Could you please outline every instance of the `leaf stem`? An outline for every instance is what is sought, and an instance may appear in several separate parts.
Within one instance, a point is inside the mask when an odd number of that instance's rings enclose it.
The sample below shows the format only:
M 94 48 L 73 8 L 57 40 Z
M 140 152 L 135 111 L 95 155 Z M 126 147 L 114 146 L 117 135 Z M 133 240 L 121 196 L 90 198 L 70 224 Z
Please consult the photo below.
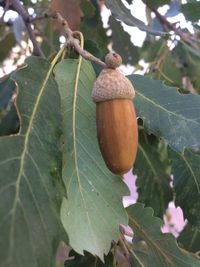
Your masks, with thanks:
M 54 67 L 59 59 L 63 54 L 65 51 L 66 47 L 64 45 L 59 51 L 54 58 L 51 63 L 52 67 L 54 68 Z

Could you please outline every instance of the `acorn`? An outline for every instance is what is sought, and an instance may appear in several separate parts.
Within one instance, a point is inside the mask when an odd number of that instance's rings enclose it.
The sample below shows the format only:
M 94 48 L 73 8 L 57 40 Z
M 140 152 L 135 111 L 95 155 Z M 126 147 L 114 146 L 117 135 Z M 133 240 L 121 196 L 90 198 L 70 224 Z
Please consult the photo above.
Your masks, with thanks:
M 92 93 L 92 98 L 96 105 L 96 115 L 97 137 L 101 153 L 106 164 L 110 171 L 118 175 L 122 175 L 128 172 L 133 166 L 136 157 L 138 142 L 138 131 L 136 114 L 132 99 L 135 97 L 135 91 L 130 81 L 120 72 L 116 68 L 120 66 L 122 62 L 121 56 L 115 53 L 108 53 L 105 59 L 106 66 L 101 72 L 94 85 Z

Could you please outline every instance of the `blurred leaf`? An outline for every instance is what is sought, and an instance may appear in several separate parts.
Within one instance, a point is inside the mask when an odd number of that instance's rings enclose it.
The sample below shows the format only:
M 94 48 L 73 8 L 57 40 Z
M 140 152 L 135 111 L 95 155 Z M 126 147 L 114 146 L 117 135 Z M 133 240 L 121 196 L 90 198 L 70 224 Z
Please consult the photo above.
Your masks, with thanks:
M 191 224 L 197 226 L 200 230 L 200 218 L 199 214 L 200 206 L 200 173 L 199 169 L 200 163 L 200 152 L 195 152 L 189 149 L 185 149 L 183 154 L 179 154 L 170 149 L 169 154 L 172 161 L 172 173 L 174 177 L 173 182 L 174 180 L 174 186 L 176 195 L 175 200 L 176 205 L 182 208 L 185 216 Z
M 131 14 L 129 9 L 125 7 L 125 5 L 119 0 L 105 0 L 105 2 L 106 6 L 110 9 L 114 17 L 119 20 L 130 26 L 138 27 L 140 30 L 145 31 L 152 34 L 157 35 L 161 35 L 166 34 L 163 32 L 159 32 L 155 31 L 150 27 L 145 25 L 144 22 L 136 18 L 132 15 Z
M 11 101 L 12 96 L 15 90 L 16 90 L 16 86 L 15 82 L 9 79 L 10 78 L 3 79 L 5 80 L 0 81 L 0 112 L 8 107 L 8 106 Z M 0 117 L 1 119 L 1 115 Z
M 143 45 L 140 49 L 141 57 L 147 62 L 155 62 L 164 52 L 166 48 L 166 40 L 165 40 L 162 38 L 158 39 L 160 40 L 156 40 L 152 42 L 145 40 L 147 41 L 144 41 Z
M 185 43 L 178 44 L 181 46 L 182 45 L 185 50 L 189 52 L 194 56 L 196 56 L 199 60 L 200 58 L 200 52 L 197 50 L 193 48 Z M 183 52 L 185 52 L 184 49 Z
M 165 58 L 162 67 L 162 73 L 164 74 L 161 74 L 162 80 L 166 80 L 164 81 L 169 85 L 177 86 L 181 87 L 182 85 L 182 76 L 180 70 L 176 65 L 172 56 L 170 52 Z
M 94 15 L 95 17 L 95 11 L 96 13 L 94 5 L 90 2 L 92 1 L 84 0 L 82 0 L 80 4 L 81 9 L 85 16 L 89 18 L 93 17 Z
M 120 177 L 112 174 L 107 168 L 100 153 L 96 136 L 95 105 L 91 98 L 91 93 L 94 82 L 96 78 L 94 71 L 91 65 L 88 61 L 83 60 L 80 69 L 80 73 L 78 72 L 78 60 L 63 60 L 55 67 L 55 75 L 59 88 L 62 101 L 63 126 L 64 130 L 64 140 L 68 140 L 63 145 L 64 156 L 63 161 L 63 178 L 66 186 L 67 196 L 63 201 L 61 211 L 61 215 L 62 221 L 70 240 L 70 244 L 74 250 L 83 255 L 83 250 L 87 251 L 98 256 L 102 259 L 104 254 L 108 253 L 110 246 L 112 240 L 117 240 L 119 233 L 119 223 L 127 224 L 127 216 L 122 204 L 122 196 L 126 194 L 126 189 L 125 185 Z
M 182 66 L 182 70 L 183 74 L 184 75 L 189 77 L 195 89 L 199 91 L 197 92 L 200 92 L 200 75 L 199 77 L 200 69 L 200 53 L 193 49 L 187 45 L 184 45 L 180 43 L 177 45 L 173 51 L 173 56 L 178 60 L 180 65 Z
M 136 90 L 136 97 L 134 101 L 136 106 L 137 115 L 144 120 L 144 125 L 148 132 L 165 139 L 169 145 L 174 149 L 181 152 L 186 148 L 192 148 L 196 150 L 200 148 L 200 108 L 199 110 L 200 102 L 200 96 L 189 94 L 180 94 L 176 88 L 167 86 L 162 82 L 138 75 L 131 75 L 128 76 Z
M 192 2 L 184 4 L 181 5 L 181 11 L 184 15 L 187 20 L 194 22 L 198 22 L 200 18 L 200 2 L 195 1 L 193 2 Z
M 182 267 L 190 267 L 188 266 L 196 267 L 200 267 L 200 261 L 199 261 L 182 250 L 180 250 L 174 237 L 170 234 L 163 234 L 160 229 L 162 222 L 159 218 L 153 217 L 153 210 L 150 208 L 144 208 L 143 204 L 138 203 L 127 209 L 129 217 L 129 224 L 133 229 L 134 233 L 132 255 L 132 260 L 133 266 L 137 267 L 146 266 L 152 266 L 167 267 L 171 266 Z
M 59 38 L 60 34 L 54 29 L 54 24 L 52 20 L 47 20 L 45 23 L 47 24 L 43 24 L 44 28 L 44 37 L 41 46 L 42 51 L 44 52 L 47 57 L 51 56 L 52 53 L 55 53 L 55 51 L 59 50 L 60 45 Z
M 191 252 L 195 252 L 193 253 L 199 252 L 200 246 L 199 247 L 200 241 L 200 232 L 196 227 L 192 227 L 188 222 L 184 229 L 180 234 L 178 238 L 178 241 L 184 248 L 185 249 Z
M 176 66 L 175 61 L 170 52 L 169 50 L 168 52 L 161 62 L 159 67 L 157 69 L 153 69 L 151 74 L 150 72 L 150 74 L 152 78 L 161 80 L 165 81 L 166 84 L 170 86 L 176 86 L 181 87 L 182 85 L 182 75 L 180 69 Z M 159 59 L 158 60 L 159 62 Z
M 15 38 L 13 34 L 14 33 L 8 33 L 2 40 L 0 37 L 0 62 L 1 62 L 7 57 L 8 57 L 9 54 L 12 48 L 15 46 L 16 42 Z
M 19 89 L 19 94 L 17 98 L 17 105 L 21 119 L 21 124 L 20 133 L 16 135 L 0 138 L 0 234 L 0 266 L 11 267 L 11 266 L 20 267 L 24 266 L 37 267 L 52 266 L 54 259 L 54 255 L 61 237 L 65 239 L 65 237 L 60 219 L 60 208 L 63 192 L 63 185 L 61 181 L 61 154 L 59 150 L 59 138 L 61 134 L 60 127 L 60 99 L 55 80 L 51 74 L 51 65 L 45 60 L 36 57 L 32 57 L 26 60 L 27 66 L 15 73 L 12 77 L 18 83 Z
M 102 27 L 102 22 L 99 7 L 96 1 L 92 0 L 89 2 L 92 7 L 90 8 L 93 9 L 92 15 L 87 13 L 82 17 L 81 22 L 80 29 L 84 36 L 85 42 L 85 49 L 87 49 L 91 52 L 89 49 L 88 42 L 88 40 L 91 45 L 91 41 L 95 44 L 96 48 L 96 51 L 92 50 L 94 55 L 100 58 L 103 58 L 108 51 L 107 44 L 108 46 L 108 41 L 109 39 L 106 34 L 106 30 Z
M 112 265 L 113 259 L 112 254 L 110 253 L 105 257 L 104 258 L 104 263 L 97 257 L 94 256 L 87 252 L 85 252 L 84 256 L 80 255 L 73 251 L 71 251 L 69 256 L 75 258 L 72 260 L 67 260 L 65 263 L 65 267 L 113 267 L 113 263 Z
M 87 39 L 86 41 L 85 39 L 84 45 L 84 49 L 99 58 L 102 58 L 102 56 L 104 61 L 104 58 L 105 54 L 100 51 L 97 44 L 93 41 L 89 39 Z M 92 64 L 92 65 L 95 71 L 97 77 L 99 75 L 102 70 L 102 67 L 100 65 L 93 63 Z
M 0 26 L 0 42 L 3 41 L 3 40 L 7 35 L 12 34 L 12 30 L 9 25 L 8 27 L 7 24 L 5 24 L 1 23 Z
M 130 35 L 125 31 L 124 30 L 120 22 L 116 21 L 111 15 L 109 22 L 109 24 L 112 30 L 112 41 L 113 45 L 112 48 L 118 53 L 122 56 L 124 65 L 125 64 L 129 64 L 128 63 L 133 65 L 137 63 L 138 63 L 140 57 L 139 56 L 138 47 L 134 46 L 130 39 Z M 119 37 L 120 35 L 120 39 Z
M 0 121 L 0 136 L 15 134 L 19 131 L 19 128 L 20 124 L 18 116 L 16 110 L 15 106 L 12 103 L 12 105 L 9 110 L 8 110 L 4 116 Z
M 170 0 L 143 0 L 143 1 L 148 7 L 153 8 L 157 8 L 164 5 L 169 4 L 170 4 Z
M 153 208 L 156 216 L 162 217 L 167 207 L 169 202 L 173 199 L 172 190 L 170 186 L 170 176 L 167 172 L 167 166 L 161 161 L 159 152 L 158 151 L 158 140 L 149 136 L 143 132 L 140 131 L 138 151 L 136 161 L 134 165 L 133 173 L 137 175 L 136 186 L 137 184 L 137 190 L 139 194 L 139 202 L 145 203 L 145 206 L 149 206 Z
M 10 78 L 6 78 L 1 81 L 0 82 L 0 136 L 14 134 L 18 132 L 19 128 L 19 121 L 16 110 L 12 98 L 13 95 L 16 90 L 16 85 L 14 81 L 9 79 Z

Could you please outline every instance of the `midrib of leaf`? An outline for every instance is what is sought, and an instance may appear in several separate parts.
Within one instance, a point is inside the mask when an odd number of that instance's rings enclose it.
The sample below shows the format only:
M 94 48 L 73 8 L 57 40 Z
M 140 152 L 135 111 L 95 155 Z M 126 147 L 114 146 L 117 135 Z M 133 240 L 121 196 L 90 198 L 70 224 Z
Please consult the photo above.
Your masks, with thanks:
M 14 243 L 13 244 L 14 237 L 13 239 L 14 233 L 14 228 L 15 214 L 17 203 L 19 200 L 20 185 L 21 179 L 24 174 L 24 168 L 25 156 L 27 152 L 27 149 L 30 135 L 32 126 L 42 95 L 45 89 L 47 83 L 54 67 L 54 64 L 51 64 L 46 76 L 44 80 L 40 90 L 33 109 L 30 119 L 26 134 L 25 135 L 24 145 L 23 150 L 21 155 L 20 166 L 18 174 L 16 181 L 16 187 L 15 196 L 13 204 L 13 207 L 11 211 L 12 215 L 11 223 L 10 236 L 10 244 L 9 255 L 8 260 L 9 258 L 10 260 L 13 249 Z
M 196 183 L 198 193 L 200 194 L 200 190 L 198 182 L 194 172 L 193 171 L 193 170 L 186 158 L 183 156 L 183 158 L 191 174 L 194 179 L 195 185 Z
M 146 240 L 148 240 L 148 242 L 160 252 L 160 253 L 166 260 L 170 265 L 170 266 L 174 267 L 174 264 L 173 263 L 168 257 L 162 250 L 158 245 L 157 247 L 157 244 L 147 235 L 145 231 L 143 231 L 142 227 L 139 225 L 138 224 L 133 218 L 129 216 L 130 221 L 132 221 L 132 223 L 136 225 L 136 226 L 142 233 L 145 237 Z
M 80 75 L 81 66 L 82 60 L 82 56 L 79 56 L 77 69 L 75 79 L 74 89 L 73 108 L 73 116 L 72 114 L 73 120 L 72 124 L 73 130 L 73 138 L 74 156 L 75 165 L 77 176 L 78 182 L 82 199 L 83 199 L 83 203 L 85 208 L 85 213 L 86 211 L 89 226 L 90 226 L 93 237 L 93 239 L 96 246 L 96 241 L 94 235 L 91 223 L 87 209 L 87 208 L 83 194 L 82 189 L 80 178 L 79 171 L 77 156 L 76 136 L 76 106 L 78 87 Z
M 159 182 L 159 178 L 157 174 L 155 169 L 151 163 L 147 155 L 140 144 L 138 144 L 139 149 L 141 150 L 146 160 L 152 171 L 154 175 L 154 177 L 155 177 L 160 189 L 160 191 L 162 195 L 163 198 L 163 192 L 162 187 L 161 187 Z
M 162 106 L 157 104 L 157 103 L 148 98 L 141 93 L 140 94 L 137 90 L 136 94 L 137 94 L 146 100 L 146 101 L 151 103 L 157 107 L 170 114 L 175 116 L 176 117 L 181 118 L 179 119 L 190 121 L 198 125 L 200 124 L 196 121 L 188 118 L 186 118 L 184 117 L 179 114 L 173 112 L 168 110 Z

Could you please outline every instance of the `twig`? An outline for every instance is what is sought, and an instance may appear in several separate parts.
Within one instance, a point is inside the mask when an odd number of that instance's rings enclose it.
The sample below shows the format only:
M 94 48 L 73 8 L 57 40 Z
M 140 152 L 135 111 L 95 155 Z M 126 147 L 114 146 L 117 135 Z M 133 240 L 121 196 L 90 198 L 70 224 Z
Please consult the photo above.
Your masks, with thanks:
M 13 8 L 22 18 L 26 27 L 29 37 L 32 42 L 33 46 L 33 54 L 37 56 L 45 57 L 42 51 L 39 46 L 34 34 L 33 30 L 31 26 L 30 17 L 27 11 L 26 10 L 22 5 L 19 0 L 10 0 L 10 4 L 11 3 Z
M 196 50 L 199 50 L 199 47 L 195 44 L 193 40 L 190 39 L 190 35 L 180 30 L 173 24 L 168 21 L 165 16 L 162 16 L 156 9 L 152 8 L 151 9 L 153 13 L 154 11 L 154 13 L 160 22 L 163 26 L 166 31 L 173 30 L 176 35 L 180 36 L 181 39 L 185 42 L 189 44 L 190 44 L 190 46 Z
M 55 15 L 48 13 L 45 12 L 43 15 L 34 17 L 31 17 L 29 21 L 32 23 L 36 21 L 44 20 L 48 18 L 51 18 Z
M 31 18 L 26 10 L 21 4 L 19 0 L 9 0 L 14 10 L 21 16 L 23 20 L 30 38 L 33 44 L 34 51 L 32 52 L 36 55 L 38 55 L 44 57 L 44 55 L 38 44 L 31 26 L 31 22 L 32 23 L 38 20 L 42 20 L 48 18 L 52 18 L 57 20 L 63 27 L 64 32 L 66 37 L 66 41 L 65 46 L 70 49 L 72 48 L 80 55 L 87 60 L 91 61 L 106 68 L 106 64 L 98 58 L 92 55 L 92 54 L 85 50 L 81 48 L 79 40 L 76 36 L 78 32 L 74 32 L 70 29 L 68 24 L 66 20 L 57 12 L 50 13 L 46 13 L 42 16 L 34 17 L 36 18 Z
M 103 66 L 101 67 L 106 67 L 106 64 L 98 58 L 92 55 L 92 54 L 85 50 L 80 47 L 79 40 L 76 38 L 75 37 L 77 33 L 76 31 L 74 32 L 70 29 L 68 24 L 66 20 L 57 12 L 49 14 L 46 15 L 53 18 L 57 20 L 63 27 L 64 32 L 66 37 L 66 47 L 75 49 L 75 51 L 87 60 L 91 61 L 97 64 Z
M 93 62 L 105 68 L 106 64 L 98 58 L 94 56 L 86 50 L 82 49 L 79 43 L 79 41 L 76 37 L 77 32 L 76 31 L 74 32 L 70 29 L 68 24 L 66 20 L 62 17 L 60 13 L 56 12 L 51 12 L 53 13 L 44 13 L 44 15 L 35 17 L 36 18 L 31 18 L 30 21 L 33 22 L 40 20 L 46 19 L 47 18 L 51 18 L 56 20 L 63 26 L 63 30 L 65 34 L 66 38 L 66 44 L 64 45 L 70 49 L 72 48 L 85 59 Z

